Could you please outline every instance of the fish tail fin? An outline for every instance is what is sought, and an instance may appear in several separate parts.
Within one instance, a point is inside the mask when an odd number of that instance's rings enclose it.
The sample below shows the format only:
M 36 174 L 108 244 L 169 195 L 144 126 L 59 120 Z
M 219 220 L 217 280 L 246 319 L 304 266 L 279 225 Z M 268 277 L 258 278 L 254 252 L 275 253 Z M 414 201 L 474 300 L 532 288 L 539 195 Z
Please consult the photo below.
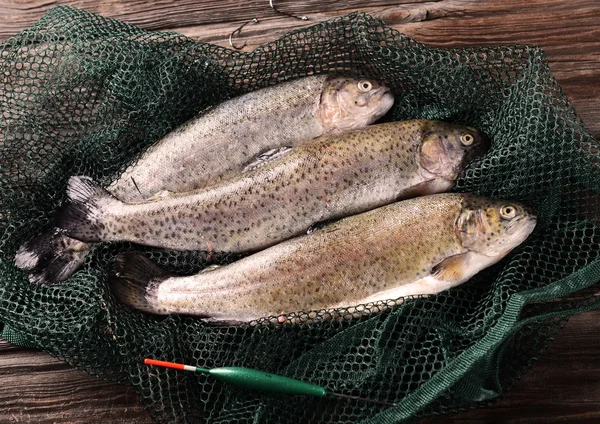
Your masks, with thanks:
M 122 203 L 90 178 L 83 176 L 74 176 L 69 179 L 67 189 L 67 200 L 57 209 L 56 216 L 57 226 L 69 236 L 83 241 L 92 242 L 96 242 L 103 241 L 101 236 L 106 226 L 102 223 L 103 211 Z
M 21 245 L 16 254 L 14 260 L 17 267 L 26 271 L 30 271 L 29 279 L 32 283 L 39 284 L 49 285 L 58 283 L 66 279 L 79 268 L 91 246 L 78 240 L 72 239 L 62 234 L 56 230 L 45 232 L 29 240 Z
M 155 264 L 141 254 L 129 253 L 123 253 L 116 256 L 115 273 L 116 278 L 111 282 L 111 288 L 117 299 L 123 303 L 136 309 L 151 313 L 165 315 L 170 313 L 165 309 L 158 306 L 158 287 L 162 281 L 173 275 Z

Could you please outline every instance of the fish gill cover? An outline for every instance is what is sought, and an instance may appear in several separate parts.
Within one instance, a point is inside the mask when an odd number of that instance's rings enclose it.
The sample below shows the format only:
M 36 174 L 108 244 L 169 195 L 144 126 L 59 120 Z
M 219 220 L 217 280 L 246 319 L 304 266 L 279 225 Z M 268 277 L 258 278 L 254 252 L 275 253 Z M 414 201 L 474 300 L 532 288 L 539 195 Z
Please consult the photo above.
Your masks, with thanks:
M 533 46 L 434 49 L 420 44 L 360 12 L 295 31 L 248 54 L 193 41 L 175 33 L 149 33 L 133 26 L 68 7 L 54 7 L 35 25 L 3 43 L 0 55 L 0 158 L 0 321 L 5 324 L 4 337 L 42 349 L 91 374 L 134 386 L 153 417 L 160 422 L 387 422 L 400 422 L 422 416 L 453 412 L 483 404 L 511 387 L 571 315 L 599 306 L 592 286 L 600 279 L 600 176 L 599 147 L 550 73 L 543 51 Z M 421 118 L 439 119 L 473 126 L 487 133 L 493 141 L 491 152 L 472 163 L 453 190 L 527 202 L 538 211 L 538 226 L 528 240 L 499 263 L 477 275 L 468 283 L 433 297 L 409 300 L 393 310 L 346 320 L 326 320 L 296 325 L 293 313 L 284 326 L 265 321 L 251 325 L 215 327 L 185 316 L 156 317 L 136 312 L 119 304 L 106 287 L 116 253 L 141 249 L 126 242 L 97 245 L 81 270 L 60 286 L 33 286 L 12 261 L 19 244 L 50 227 L 70 175 L 86 175 L 107 184 L 150 144 L 188 118 L 225 99 L 247 91 L 310 74 L 339 72 L 375 77 L 393 86 L 397 99 L 386 120 Z M 219 383 L 209 376 L 185 374 L 171 370 L 149 369 L 139 361 L 146 356 L 207 367 L 240 366 L 254 368 L 326 386 L 329 390 L 397 403 L 393 408 L 352 400 L 300 398 L 247 391 Z M 174 272 L 199 272 L 207 263 L 226 263 L 235 257 L 224 255 L 208 258 L 202 253 L 142 248 L 154 261 Z

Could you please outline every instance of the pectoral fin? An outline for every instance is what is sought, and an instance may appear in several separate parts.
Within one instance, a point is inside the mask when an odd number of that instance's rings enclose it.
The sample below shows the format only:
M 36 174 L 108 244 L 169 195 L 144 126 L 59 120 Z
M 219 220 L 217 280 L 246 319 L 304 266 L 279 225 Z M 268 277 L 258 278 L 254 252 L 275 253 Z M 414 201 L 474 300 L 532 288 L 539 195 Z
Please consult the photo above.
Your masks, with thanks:
M 204 273 L 211 272 L 221 267 L 220 265 L 213 264 L 208 266 L 202 270 L 201 269 L 200 273 Z
M 156 193 L 151 197 L 147 199 L 148 203 L 150 201 L 158 201 L 167 199 L 173 196 L 172 192 L 167 190 L 163 190 Z
M 246 165 L 242 172 L 250 172 L 275 161 L 287 155 L 293 151 L 292 147 L 287 146 L 283 146 L 278 148 L 272 149 L 262 153 L 256 157 L 253 161 Z
M 448 257 L 433 267 L 431 274 L 435 279 L 451 282 L 457 282 L 463 280 L 467 273 L 468 252 Z

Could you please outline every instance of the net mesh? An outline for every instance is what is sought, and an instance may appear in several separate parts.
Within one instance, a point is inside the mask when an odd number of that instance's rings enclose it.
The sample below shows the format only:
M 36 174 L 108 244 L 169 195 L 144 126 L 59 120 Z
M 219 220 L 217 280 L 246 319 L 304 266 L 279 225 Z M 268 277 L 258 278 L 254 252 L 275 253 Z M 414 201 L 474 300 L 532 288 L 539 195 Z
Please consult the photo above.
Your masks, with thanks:
M 248 54 L 196 42 L 174 33 L 153 33 L 65 6 L 51 9 L 39 22 L 1 45 L 0 137 L 0 319 L 10 330 L 4 334 L 40 348 L 89 373 L 134 386 L 153 417 L 159 422 L 291 422 L 298 423 L 403 422 L 419 416 L 450 413 L 485 403 L 509 388 L 538 356 L 569 315 L 599 306 L 593 284 L 600 279 L 600 181 L 598 143 L 586 128 L 552 76 L 542 50 L 531 46 L 435 49 L 417 43 L 366 14 L 356 13 L 293 32 Z M 265 319 L 245 326 L 214 327 L 184 316 L 153 317 L 130 310 L 117 303 L 106 287 L 111 265 L 117 252 L 141 249 L 125 242 L 97 245 L 81 270 L 60 286 L 32 286 L 12 261 L 19 244 L 51 227 L 53 212 L 64 196 L 67 179 L 72 175 L 87 175 L 108 185 L 139 153 L 178 124 L 228 97 L 293 78 L 324 72 L 367 75 L 387 82 L 397 93 L 396 103 L 385 119 L 441 119 L 477 127 L 493 139 L 493 149 L 464 173 L 453 190 L 524 201 L 539 211 L 538 226 L 527 242 L 504 259 L 463 285 L 433 297 L 407 300 L 395 309 L 369 315 L 369 309 L 348 311 L 350 319 L 317 320 L 312 324 L 294 324 L 294 313 L 282 326 Z M 315 383 L 337 392 L 398 403 L 392 408 L 351 400 L 305 398 L 252 392 L 220 383 L 209 377 L 161 369 L 150 370 L 139 361 L 146 356 L 207 367 L 246 366 Z M 203 253 L 143 249 L 154 261 L 174 272 L 197 272 L 208 264 Z M 227 263 L 235 256 L 212 257 L 212 263 Z

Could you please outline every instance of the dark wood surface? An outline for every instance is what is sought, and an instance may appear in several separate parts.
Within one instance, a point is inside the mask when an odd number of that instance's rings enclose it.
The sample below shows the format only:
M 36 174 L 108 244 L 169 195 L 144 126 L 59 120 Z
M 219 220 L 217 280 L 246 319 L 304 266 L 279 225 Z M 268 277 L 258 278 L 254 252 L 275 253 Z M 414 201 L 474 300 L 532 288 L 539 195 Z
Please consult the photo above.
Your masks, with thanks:
M 66 4 L 125 21 L 150 30 L 176 31 L 195 39 L 227 46 L 228 35 L 242 23 L 257 16 L 261 23 L 245 26 L 240 42 L 247 41 L 247 51 L 290 30 L 358 10 L 363 10 L 383 19 L 386 23 L 421 42 L 434 46 L 455 46 L 537 43 L 544 48 L 555 76 L 585 122 L 596 137 L 600 136 L 600 0 L 509 0 L 487 1 L 450 0 L 440 1 L 333 0 L 275 1 L 280 10 L 309 16 L 311 20 L 306 22 L 279 15 L 270 10 L 268 0 L 156 0 L 152 2 L 139 0 L 75 0 L 67 1 L 29 0 L 0 1 L 0 39 L 5 39 L 32 24 L 53 5 Z M 574 317 L 539 361 L 511 391 L 491 407 L 459 414 L 453 417 L 423 420 L 428 424 L 440 422 L 463 423 L 595 423 L 600 421 L 600 310 Z M 0 341 L 0 422 L 47 423 L 151 423 L 132 389 L 106 382 L 73 369 L 41 352 L 12 346 Z
M 600 422 L 600 342 L 600 309 L 573 317 L 542 357 L 515 387 L 490 407 L 465 412 L 454 416 L 422 420 L 422 424 L 438 424 L 443 423 L 460 424 L 483 423 L 528 424 L 571 424 Z M 138 400 L 132 388 L 106 382 L 74 369 L 42 352 L 10 345 L 0 340 L 0 423 L 101 423 L 148 424 L 153 421 Z
M 129 423 L 152 423 L 148 414 L 141 405 L 134 390 L 130 388 L 107 382 L 70 367 L 45 353 L 36 350 L 14 346 L 0 339 L 0 423 Z

